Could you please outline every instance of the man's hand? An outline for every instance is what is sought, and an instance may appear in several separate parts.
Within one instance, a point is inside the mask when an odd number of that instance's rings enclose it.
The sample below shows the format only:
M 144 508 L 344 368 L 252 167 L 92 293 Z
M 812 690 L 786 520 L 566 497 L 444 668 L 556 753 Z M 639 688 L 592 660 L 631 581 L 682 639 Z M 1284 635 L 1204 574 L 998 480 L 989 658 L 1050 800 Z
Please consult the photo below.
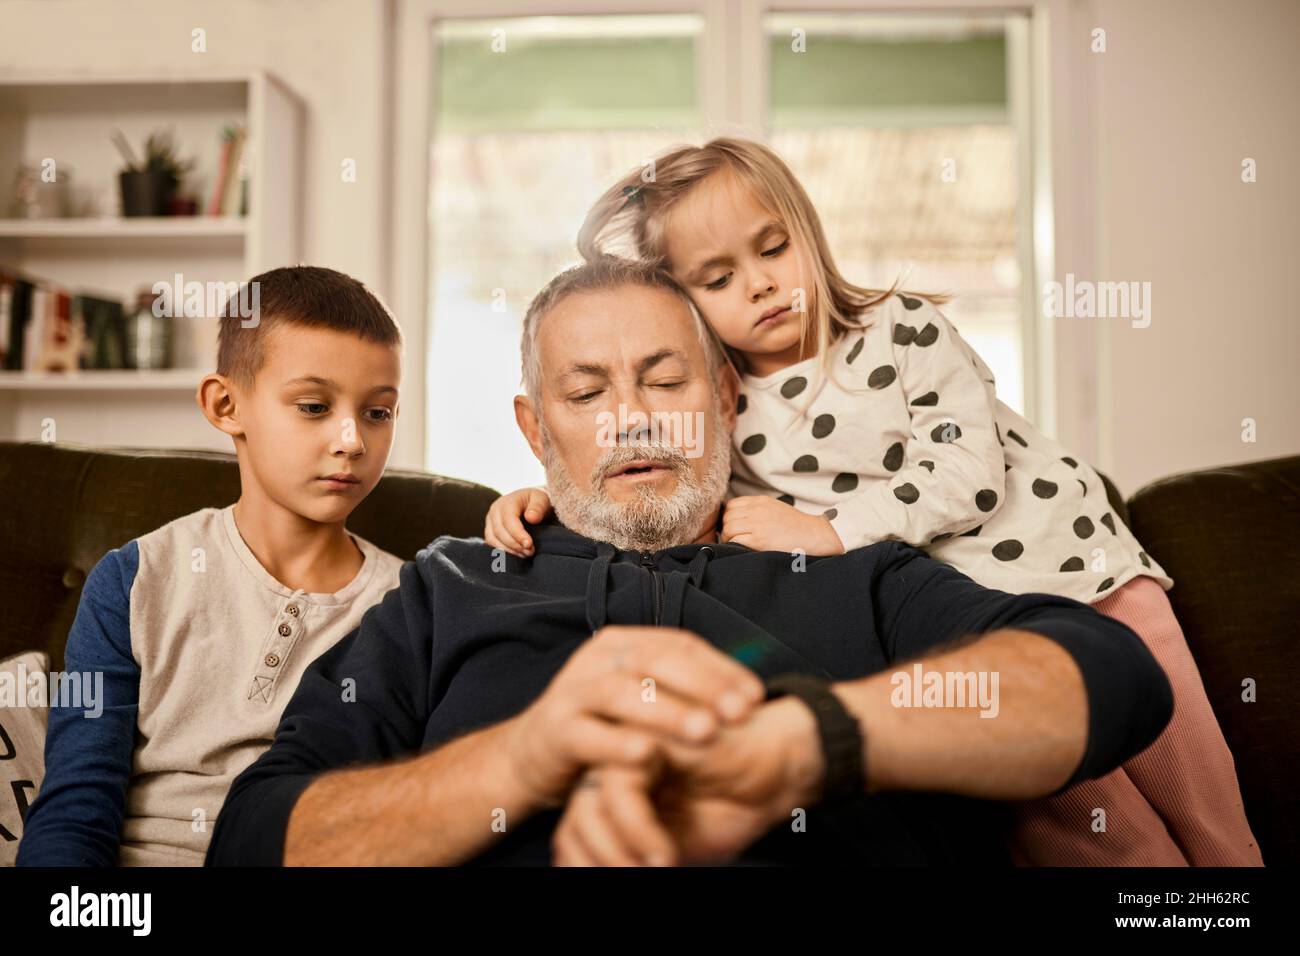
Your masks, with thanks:
M 764 697 L 763 684 L 755 674 L 693 633 L 673 628 L 612 626 L 601 629 L 572 655 L 541 696 L 508 725 L 503 755 L 516 784 L 524 791 L 526 805 L 539 808 L 559 806 L 580 772 L 589 766 L 639 764 L 651 760 L 663 741 L 700 745 L 713 739 L 724 722 L 743 720 Z M 654 679 L 653 697 L 647 700 L 645 679 Z
M 809 555 L 831 555 L 844 553 L 844 545 L 826 517 L 818 515 L 810 515 L 774 498 L 759 495 L 738 497 L 725 503 L 721 541 L 737 543 L 758 551 L 779 551 L 792 552 L 800 550 Z
M 552 841 L 556 865 L 671 865 L 681 862 L 721 862 L 735 857 L 774 826 L 787 822 L 796 808 L 807 808 L 818 803 L 824 768 L 815 721 L 807 706 L 796 699 L 782 699 L 761 706 L 744 723 L 724 728 L 711 743 L 691 746 L 664 739 L 658 753 L 639 764 L 595 767 L 585 775 L 573 793 Z

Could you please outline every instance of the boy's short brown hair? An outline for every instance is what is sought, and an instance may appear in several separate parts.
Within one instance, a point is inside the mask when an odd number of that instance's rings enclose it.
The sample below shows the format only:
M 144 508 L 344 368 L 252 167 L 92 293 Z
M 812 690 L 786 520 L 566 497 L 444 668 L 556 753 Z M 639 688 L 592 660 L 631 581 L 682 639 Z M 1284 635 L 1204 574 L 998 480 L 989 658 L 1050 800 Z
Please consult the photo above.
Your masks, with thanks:
M 249 388 L 265 361 L 265 336 L 275 327 L 288 323 L 350 333 L 377 344 L 401 346 L 402 338 L 400 328 L 385 304 L 359 280 L 332 269 L 301 265 L 274 269 L 254 277 L 231 300 L 220 319 L 218 342 L 217 372 Z M 257 322 L 250 322 L 247 317 L 249 302 L 257 302 Z

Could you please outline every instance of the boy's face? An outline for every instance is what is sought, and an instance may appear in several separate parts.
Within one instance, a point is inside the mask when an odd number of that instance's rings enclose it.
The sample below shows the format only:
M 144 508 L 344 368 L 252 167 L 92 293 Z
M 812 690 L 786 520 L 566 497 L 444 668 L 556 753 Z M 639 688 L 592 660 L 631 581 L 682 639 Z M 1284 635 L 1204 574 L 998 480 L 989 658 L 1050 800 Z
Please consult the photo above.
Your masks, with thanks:
M 384 472 L 393 442 L 401 373 L 400 348 L 371 342 L 349 333 L 285 323 L 269 330 L 263 345 L 265 362 L 254 378 L 252 391 L 238 391 L 239 420 L 245 442 L 246 475 L 259 484 L 265 494 L 286 509 L 317 522 L 341 522 L 369 494 Z M 350 481 L 330 480 L 335 475 L 350 476 Z

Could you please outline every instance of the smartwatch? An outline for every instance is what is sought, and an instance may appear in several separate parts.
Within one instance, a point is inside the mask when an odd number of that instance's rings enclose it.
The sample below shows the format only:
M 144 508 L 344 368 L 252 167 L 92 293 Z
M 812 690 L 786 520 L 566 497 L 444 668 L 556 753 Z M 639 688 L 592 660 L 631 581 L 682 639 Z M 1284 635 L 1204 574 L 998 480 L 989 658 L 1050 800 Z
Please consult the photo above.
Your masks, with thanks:
M 823 801 L 827 802 L 864 795 L 866 785 L 864 735 L 858 722 L 831 690 L 828 682 L 806 674 L 786 673 L 766 681 L 767 701 L 787 695 L 799 698 L 810 708 L 816 720 L 826 769 L 823 786 Z

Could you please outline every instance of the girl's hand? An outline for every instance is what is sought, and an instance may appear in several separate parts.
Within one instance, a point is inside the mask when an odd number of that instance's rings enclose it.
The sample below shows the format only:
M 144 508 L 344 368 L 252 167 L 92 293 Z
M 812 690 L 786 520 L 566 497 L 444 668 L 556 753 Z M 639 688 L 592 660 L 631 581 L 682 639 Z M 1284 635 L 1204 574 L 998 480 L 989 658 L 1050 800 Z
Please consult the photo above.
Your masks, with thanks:
M 737 543 L 758 551 L 802 551 L 809 555 L 830 555 L 844 553 L 844 545 L 826 517 L 810 515 L 774 498 L 758 495 L 738 497 L 725 503 L 721 541 Z
M 533 543 L 530 535 L 525 531 L 521 518 L 533 524 L 538 523 L 550 513 L 551 508 L 548 494 L 542 488 L 524 488 L 500 497 L 490 507 L 485 526 L 484 539 L 489 546 L 502 549 L 520 558 L 532 556 Z

